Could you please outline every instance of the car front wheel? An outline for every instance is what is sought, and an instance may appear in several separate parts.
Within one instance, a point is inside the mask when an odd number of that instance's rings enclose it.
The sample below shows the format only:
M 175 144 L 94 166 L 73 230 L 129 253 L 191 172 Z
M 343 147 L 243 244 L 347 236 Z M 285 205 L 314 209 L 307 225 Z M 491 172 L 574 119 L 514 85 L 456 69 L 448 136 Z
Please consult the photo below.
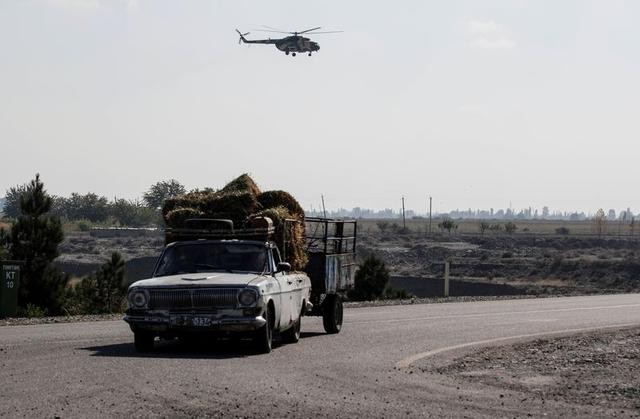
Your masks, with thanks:
M 283 332 L 282 333 L 282 340 L 286 343 L 296 343 L 300 340 L 301 326 L 301 317 L 299 317 L 292 327 Z
M 257 350 L 261 353 L 270 353 L 272 348 L 273 321 L 273 314 L 271 309 L 267 309 L 265 312 L 265 316 L 266 324 L 255 332 L 254 341 Z

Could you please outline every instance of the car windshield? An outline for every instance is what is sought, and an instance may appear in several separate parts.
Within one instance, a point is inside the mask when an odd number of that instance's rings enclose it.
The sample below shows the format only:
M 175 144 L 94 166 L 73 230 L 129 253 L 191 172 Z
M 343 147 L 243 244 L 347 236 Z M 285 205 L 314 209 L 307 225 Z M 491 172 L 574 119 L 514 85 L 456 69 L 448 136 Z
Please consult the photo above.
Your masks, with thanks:
M 190 244 L 178 244 L 167 248 L 161 257 L 154 276 L 164 276 L 191 273 L 223 271 L 228 272 L 250 272 L 261 273 L 267 270 L 267 250 L 264 245 L 256 244 L 232 243 L 194 243 Z

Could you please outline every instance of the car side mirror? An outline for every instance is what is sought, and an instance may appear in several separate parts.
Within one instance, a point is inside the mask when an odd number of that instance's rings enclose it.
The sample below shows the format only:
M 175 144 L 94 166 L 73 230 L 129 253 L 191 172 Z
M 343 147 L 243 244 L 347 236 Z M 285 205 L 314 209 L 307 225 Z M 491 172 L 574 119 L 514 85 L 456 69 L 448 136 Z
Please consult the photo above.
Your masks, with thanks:
M 290 263 L 284 262 L 279 262 L 277 266 L 277 272 L 287 272 L 291 271 L 291 267 Z

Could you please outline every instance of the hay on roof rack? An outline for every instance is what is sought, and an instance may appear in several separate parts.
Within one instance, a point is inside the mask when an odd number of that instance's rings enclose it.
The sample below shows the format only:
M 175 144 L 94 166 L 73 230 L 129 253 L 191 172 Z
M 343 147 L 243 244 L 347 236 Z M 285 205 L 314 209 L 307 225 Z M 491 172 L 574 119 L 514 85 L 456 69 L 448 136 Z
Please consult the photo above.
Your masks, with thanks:
M 267 217 L 272 220 L 275 230 L 273 240 L 278 247 L 284 260 L 290 263 L 294 271 L 299 271 L 304 269 L 307 263 L 308 259 L 304 237 L 304 224 L 301 219 L 292 215 L 287 208 L 281 206 L 264 209 L 253 216 Z
M 203 212 L 197 209 L 193 208 L 178 208 L 170 211 L 164 216 L 165 222 L 168 227 L 174 228 L 178 228 L 184 226 L 186 220 L 191 219 L 198 218 L 202 218 L 204 214 Z
M 285 207 L 294 218 L 299 218 L 303 219 L 305 214 L 303 209 L 296 199 L 292 195 L 285 191 L 279 190 L 275 190 L 271 191 L 266 191 L 257 196 L 258 201 L 262 206 L 264 208 Z
M 264 216 L 272 220 L 275 231 L 273 239 L 280 250 L 285 261 L 289 262 L 294 270 L 303 270 L 307 263 L 307 256 L 304 238 L 304 212 L 302 208 L 292 195 L 284 191 L 269 191 L 262 193 L 254 181 L 246 173 L 229 182 L 225 187 L 218 191 L 207 190 L 201 191 L 194 191 L 175 198 L 167 199 L 164 204 L 162 213 L 167 227 L 178 228 L 189 228 L 185 224 L 185 220 L 198 218 L 217 219 L 228 219 L 232 220 L 236 229 L 241 229 L 250 226 L 249 220 L 254 217 Z
M 258 186 L 248 174 L 243 174 L 226 184 L 219 192 L 222 194 L 242 192 L 247 192 L 257 197 L 261 192 Z

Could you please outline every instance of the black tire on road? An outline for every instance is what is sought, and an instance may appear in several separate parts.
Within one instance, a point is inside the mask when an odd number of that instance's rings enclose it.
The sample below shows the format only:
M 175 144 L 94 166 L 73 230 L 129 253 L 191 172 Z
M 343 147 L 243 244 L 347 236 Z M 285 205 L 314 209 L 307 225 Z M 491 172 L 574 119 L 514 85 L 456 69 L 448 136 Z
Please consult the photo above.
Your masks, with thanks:
M 343 320 L 343 305 L 341 297 L 336 294 L 331 294 L 327 295 L 322 305 L 323 313 L 323 325 L 326 332 L 330 334 L 340 333 Z
M 137 352 L 149 352 L 154 349 L 154 345 L 155 335 L 145 331 L 135 331 L 134 334 L 134 346 Z
M 285 331 L 281 334 L 283 342 L 288 343 L 296 343 L 300 340 L 301 322 L 301 315 L 293 326 Z
M 262 327 L 256 331 L 253 339 L 255 346 L 259 353 L 270 353 L 272 348 L 273 322 L 273 315 L 272 311 L 269 307 L 265 313 L 266 324 Z

